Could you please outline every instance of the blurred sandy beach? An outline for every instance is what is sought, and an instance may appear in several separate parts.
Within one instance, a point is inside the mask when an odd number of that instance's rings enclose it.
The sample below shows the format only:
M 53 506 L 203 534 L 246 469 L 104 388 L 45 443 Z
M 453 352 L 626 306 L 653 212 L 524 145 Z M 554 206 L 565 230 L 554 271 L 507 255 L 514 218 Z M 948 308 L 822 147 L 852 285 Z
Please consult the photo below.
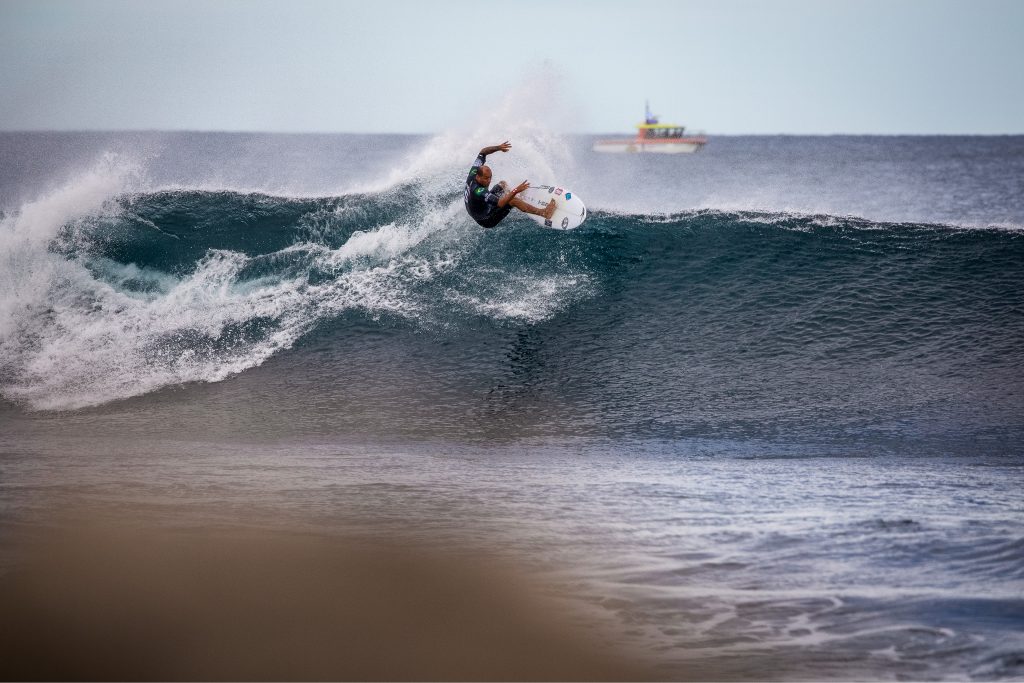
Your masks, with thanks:
M 642 680 L 654 675 L 619 652 L 561 602 L 546 598 L 516 568 L 489 560 L 475 560 L 472 548 L 429 547 L 422 537 L 404 543 L 276 529 L 175 527 L 172 513 L 161 520 L 111 522 L 111 511 L 80 510 L 46 526 L 21 527 L 9 570 L 0 575 L 0 679 L 13 680 Z M 133 513 L 120 508 L 121 520 L 132 520 Z

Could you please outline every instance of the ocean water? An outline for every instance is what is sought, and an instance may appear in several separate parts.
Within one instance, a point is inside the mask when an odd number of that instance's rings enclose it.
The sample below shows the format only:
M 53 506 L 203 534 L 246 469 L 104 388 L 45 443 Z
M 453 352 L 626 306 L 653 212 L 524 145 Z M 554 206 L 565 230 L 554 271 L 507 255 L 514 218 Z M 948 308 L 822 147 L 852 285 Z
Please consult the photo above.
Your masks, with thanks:
M 1024 137 L 712 137 L 705 151 L 680 157 L 595 155 L 586 136 L 560 136 L 538 124 L 492 120 L 474 129 L 433 136 L 274 135 L 198 133 L 4 133 L 0 140 L 0 511 L 9 524 L 29 524 L 61 494 L 93 501 L 182 506 L 207 523 L 257 504 L 282 525 L 300 519 L 329 530 L 365 518 L 381 536 L 411 526 L 512 554 L 603 618 L 669 679 L 697 670 L 722 678 L 841 680 L 1021 680 L 1024 668 Z M 479 147 L 512 138 L 513 152 L 490 158 L 497 179 L 565 182 L 586 201 L 591 215 L 578 231 L 547 231 L 514 214 L 491 232 L 477 228 L 461 206 L 464 174 Z

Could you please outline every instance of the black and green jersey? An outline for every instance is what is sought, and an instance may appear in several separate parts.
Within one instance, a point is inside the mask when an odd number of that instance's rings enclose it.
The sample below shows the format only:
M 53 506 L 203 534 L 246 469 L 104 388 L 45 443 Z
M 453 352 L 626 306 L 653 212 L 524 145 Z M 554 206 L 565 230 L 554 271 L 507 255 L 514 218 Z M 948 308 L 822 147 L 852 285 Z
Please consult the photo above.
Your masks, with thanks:
M 511 211 L 511 204 L 499 209 L 498 202 L 503 193 L 499 191 L 492 191 L 477 181 L 477 172 L 486 160 L 486 155 L 480 154 L 473 163 L 466 180 L 466 185 L 464 193 L 464 200 L 467 211 L 474 220 L 483 227 L 494 227 Z

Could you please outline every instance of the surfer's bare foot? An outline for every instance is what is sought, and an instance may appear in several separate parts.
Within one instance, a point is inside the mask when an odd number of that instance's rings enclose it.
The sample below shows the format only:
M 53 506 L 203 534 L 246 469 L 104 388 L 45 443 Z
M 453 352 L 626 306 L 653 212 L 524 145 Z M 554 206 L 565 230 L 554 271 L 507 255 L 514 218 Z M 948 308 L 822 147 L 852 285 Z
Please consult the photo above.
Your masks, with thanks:
M 543 215 L 545 219 L 550 219 L 554 213 L 556 209 L 556 204 L 554 199 L 551 199 L 549 203 L 545 209 Z

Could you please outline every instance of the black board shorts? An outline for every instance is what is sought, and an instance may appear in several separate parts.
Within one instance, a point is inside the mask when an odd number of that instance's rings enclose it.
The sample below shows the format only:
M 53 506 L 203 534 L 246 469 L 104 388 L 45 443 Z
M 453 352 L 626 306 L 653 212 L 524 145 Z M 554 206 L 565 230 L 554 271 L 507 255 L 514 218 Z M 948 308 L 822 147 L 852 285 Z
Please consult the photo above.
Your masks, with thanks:
M 513 207 L 510 203 L 501 208 L 496 205 L 491 206 L 491 210 L 486 214 L 482 216 L 472 216 L 477 223 L 483 227 L 488 228 L 494 227 L 500 223 L 510 212 Z M 499 199 L 505 193 L 505 188 L 497 187 L 490 192 Z
M 507 205 L 502 208 L 496 208 L 484 218 L 475 218 L 476 222 L 483 227 L 488 228 L 494 227 L 500 223 L 509 213 L 511 209 L 511 205 Z

